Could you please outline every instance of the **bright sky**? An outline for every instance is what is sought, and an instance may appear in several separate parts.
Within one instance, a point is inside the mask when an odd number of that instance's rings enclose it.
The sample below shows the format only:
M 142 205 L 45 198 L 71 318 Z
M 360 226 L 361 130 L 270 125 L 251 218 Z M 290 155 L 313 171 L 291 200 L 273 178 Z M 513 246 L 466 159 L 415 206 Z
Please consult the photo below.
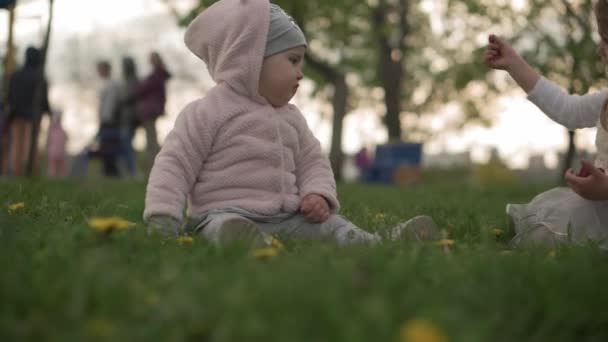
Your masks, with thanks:
M 526 167 L 529 154 L 545 153 L 548 164 L 555 165 L 555 152 L 566 148 L 566 130 L 549 120 L 535 107 L 526 101 L 523 91 L 516 91 L 502 99 L 496 108 L 486 108 L 496 113 L 495 126 L 491 128 L 471 127 L 460 133 L 442 133 L 445 115 L 449 116 L 449 110 L 443 115 L 428 119 L 428 123 L 436 132 L 433 139 L 425 144 L 425 153 L 460 152 L 470 150 L 474 160 L 484 160 L 488 155 L 488 149 L 495 146 L 512 167 Z M 121 28 L 128 33 L 128 25 L 133 18 L 169 12 L 162 0 L 55 0 L 55 16 L 53 36 L 54 41 L 74 35 L 84 35 L 88 32 Z M 92 137 L 96 130 L 94 99 L 97 84 L 92 84 L 88 92 L 89 103 L 74 102 L 74 88 L 57 86 L 51 93 L 53 102 L 64 110 L 64 121 L 71 137 L 70 151 L 77 151 Z M 354 153 L 363 145 L 371 145 L 386 142 L 386 133 L 377 116 L 371 110 L 359 109 L 345 119 L 344 148 L 346 153 Z M 19 44 L 40 43 L 46 22 L 47 9 L 46 0 L 20 0 L 17 13 L 16 38 Z M 321 118 L 319 102 L 310 100 L 310 86 L 303 86 L 294 100 L 301 108 L 324 147 L 329 148 L 331 129 L 331 123 Z M 198 96 L 198 89 L 178 90 L 170 88 L 168 115 L 158 122 L 161 139 L 169 131 L 178 112 L 185 104 Z M 578 138 L 578 147 L 593 150 L 595 129 L 582 131 Z M 7 11 L 0 11 L 0 52 L 4 55 L 7 21 Z M 193 0 L 171 0 L 178 8 L 188 8 Z M 56 43 L 52 45 L 51 57 L 63 48 Z M 141 136 L 136 139 L 136 146 L 142 147 L 143 141 Z M 177 25 L 169 25 L 166 30 L 178 31 Z M 85 62 L 93 64 L 93 60 Z
M 56 33 L 66 34 L 75 33 L 82 34 L 92 30 L 108 27 L 112 27 L 128 21 L 134 17 L 168 12 L 162 0 L 106 0 L 102 1 L 86 0 L 55 0 L 54 11 L 55 19 L 53 28 Z M 23 34 L 39 31 L 46 22 L 48 4 L 47 0 L 18 0 L 16 30 Z M 193 2 L 192 0 L 171 0 L 177 7 L 182 8 Z M 2 16 L 1 27 L 7 27 L 4 23 L 6 15 L 3 10 Z

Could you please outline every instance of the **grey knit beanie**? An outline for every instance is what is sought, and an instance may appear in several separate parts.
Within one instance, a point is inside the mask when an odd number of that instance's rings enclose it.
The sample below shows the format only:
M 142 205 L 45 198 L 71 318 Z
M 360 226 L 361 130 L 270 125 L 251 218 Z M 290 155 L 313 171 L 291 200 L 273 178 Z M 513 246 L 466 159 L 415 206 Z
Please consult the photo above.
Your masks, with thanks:
M 292 18 L 288 15 L 278 6 L 274 4 L 270 4 L 270 20 L 266 46 L 264 54 L 264 58 L 291 48 L 299 46 L 306 46 L 307 44 L 305 37 L 302 31 Z

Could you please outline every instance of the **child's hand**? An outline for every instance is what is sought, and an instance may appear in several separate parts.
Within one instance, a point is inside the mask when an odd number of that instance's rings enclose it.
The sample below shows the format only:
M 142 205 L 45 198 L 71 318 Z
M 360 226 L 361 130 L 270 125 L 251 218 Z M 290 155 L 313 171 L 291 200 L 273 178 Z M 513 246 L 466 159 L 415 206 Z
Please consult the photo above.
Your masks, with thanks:
M 321 196 L 316 194 L 307 194 L 302 200 L 300 204 L 300 211 L 304 216 L 308 222 L 313 223 L 321 223 L 325 221 L 329 218 L 330 213 L 330 209 L 328 204 L 326 200 Z
M 494 35 L 490 35 L 488 45 L 484 54 L 484 62 L 488 67 L 496 69 L 507 70 L 518 61 L 520 57 L 514 49 L 509 45 L 505 42 Z
M 579 195 L 584 198 L 590 200 L 608 200 L 608 176 L 601 170 L 595 167 L 590 163 L 586 161 L 581 161 L 583 168 L 588 169 L 589 175 L 585 177 L 580 177 L 575 174 L 574 170 L 570 169 L 565 173 L 565 178 L 570 188 Z

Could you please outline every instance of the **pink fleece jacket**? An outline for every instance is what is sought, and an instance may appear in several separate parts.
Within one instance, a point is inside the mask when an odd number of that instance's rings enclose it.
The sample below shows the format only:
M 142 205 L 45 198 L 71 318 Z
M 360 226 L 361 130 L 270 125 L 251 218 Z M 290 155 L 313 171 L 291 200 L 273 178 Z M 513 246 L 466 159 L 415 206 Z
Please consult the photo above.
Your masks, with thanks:
M 217 84 L 202 98 L 187 105 L 179 115 L 154 163 L 146 190 L 144 221 L 155 215 L 170 216 L 182 221 L 184 207 L 189 203 L 189 216 L 208 210 L 236 207 L 264 215 L 297 212 L 303 196 L 313 193 L 321 195 L 329 202 L 334 213 L 339 209 L 334 178 L 328 159 L 322 152 L 319 143 L 308 127 L 304 117 L 294 105 L 289 104 L 281 108 L 274 108 L 257 92 L 269 22 L 269 0 L 221 0 L 203 11 L 188 27 L 185 36 L 186 46 L 207 64 L 210 75 Z

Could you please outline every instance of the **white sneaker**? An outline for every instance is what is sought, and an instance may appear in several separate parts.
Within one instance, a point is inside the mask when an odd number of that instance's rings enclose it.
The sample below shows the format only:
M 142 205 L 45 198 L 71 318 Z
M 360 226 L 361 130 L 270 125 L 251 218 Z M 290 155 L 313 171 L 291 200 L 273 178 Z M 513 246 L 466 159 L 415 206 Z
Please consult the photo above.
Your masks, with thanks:
M 413 218 L 392 228 L 390 234 L 390 238 L 393 240 L 397 240 L 426 241 L 438 240 L 441 239 L 441 233 L 438 227 L 432 218 L 426 215 L 420 215 Z

